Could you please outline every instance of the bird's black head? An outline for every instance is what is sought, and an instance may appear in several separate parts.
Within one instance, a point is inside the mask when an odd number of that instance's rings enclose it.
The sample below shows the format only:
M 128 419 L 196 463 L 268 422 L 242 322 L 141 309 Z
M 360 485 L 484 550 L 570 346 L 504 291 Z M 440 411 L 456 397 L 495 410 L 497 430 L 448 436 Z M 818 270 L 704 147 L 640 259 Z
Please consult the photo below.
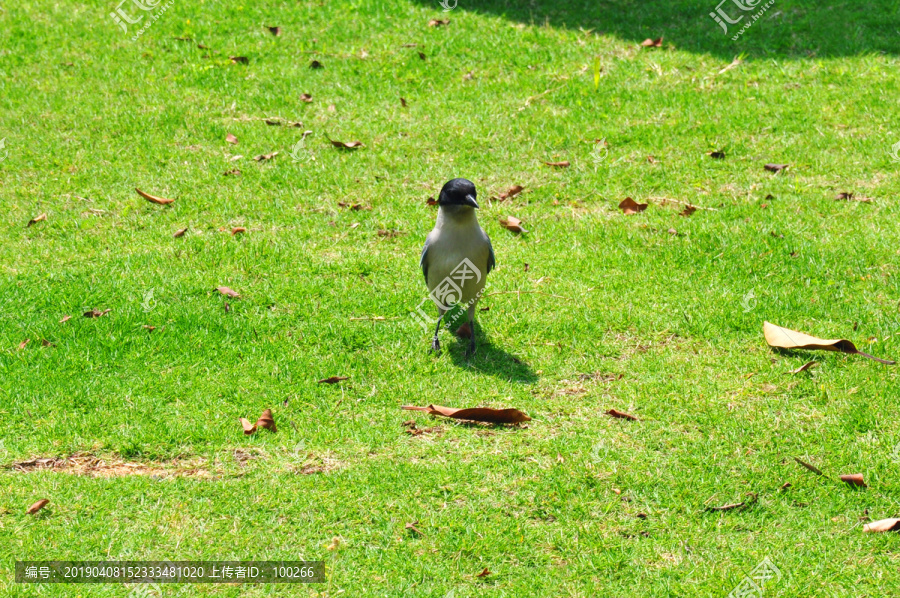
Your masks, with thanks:
M 472 208 L 477 208 L 479 207 L 476 201 L 476 189 L 474 184 L 469 180 L 462 178 L 456 178 L 447 182 L 443 187 L 440 193 L 438 201 L 440 206 L 468 206 Z

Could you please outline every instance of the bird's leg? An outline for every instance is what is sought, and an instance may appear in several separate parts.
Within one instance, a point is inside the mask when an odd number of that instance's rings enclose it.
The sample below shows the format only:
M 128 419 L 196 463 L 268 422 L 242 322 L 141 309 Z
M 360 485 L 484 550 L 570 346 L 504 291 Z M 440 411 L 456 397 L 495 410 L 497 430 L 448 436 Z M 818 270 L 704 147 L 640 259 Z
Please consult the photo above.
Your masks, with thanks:
M 466 351 L 466 359 L 470 358 L 474 355 L 476 351 L 475 328 L 474 320 L 475 304 L 472 304 L 468 310 L 469 327 L 471 331 L 471 336 L 468 347 Z
M 439 316 L 435 330 L 431 348 L 435 353 L 440 353 L 440 345 L 438 335 L 440 328 L 442 319 L 445 313 L 444 310 L 439 309 Z

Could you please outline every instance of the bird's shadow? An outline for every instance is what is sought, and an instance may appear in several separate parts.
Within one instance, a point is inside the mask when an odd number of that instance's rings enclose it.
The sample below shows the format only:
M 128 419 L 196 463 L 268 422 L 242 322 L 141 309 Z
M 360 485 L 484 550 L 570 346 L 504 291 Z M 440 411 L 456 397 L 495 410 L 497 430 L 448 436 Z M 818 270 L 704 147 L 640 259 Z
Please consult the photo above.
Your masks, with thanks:
M 474 370 L 484 374 L 505 378 L 512 382 L 531 384 L 538 381 L 538 377 L 528 364 L 514 355 L 493 344 L 488 336 L 482 333 L 480 328 L 476 323 L 476 333 L 477 349 L 475 355 L 468 358 L 466 356 L 466 350 L 469 340 L 464 338 L 459 338 L 454 335 L 454 342 L 445 345 L 445 350 L 449 353 L 454 364 L 458 366 Z

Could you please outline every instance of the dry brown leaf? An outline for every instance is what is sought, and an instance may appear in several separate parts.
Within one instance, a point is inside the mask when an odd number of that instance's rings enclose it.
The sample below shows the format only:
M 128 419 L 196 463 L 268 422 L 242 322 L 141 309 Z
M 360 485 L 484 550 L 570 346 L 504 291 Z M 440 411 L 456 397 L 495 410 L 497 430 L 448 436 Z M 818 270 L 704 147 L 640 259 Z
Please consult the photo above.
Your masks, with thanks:
M 238 169 L 233 169 L 223 173 L 223 176 L 240 176 L 242 173 L 242 171 Z
M 272 118 L 274 119 L 266 119 L 265 122 L 267 125 L 274 126 L 280 126 L 283 124 L 281 120 L 277 118 Z
M 424 61 L 426 60 L 426 56 L 423 51 L 419 51 L 417 52 L 420 59 Z
M 492 573 L 486 566 L 482 571 L 482 572 L 476 575 L 476 577 L 481 578 L 486 577 L 493 574 Z
M 256 424 L 251 424 L 251 422 L 245 418 L 238 418 L 241 424 L 245 435 L 250 435 L 256 432 L 256 428 L 257 428 Z
M 411 522 L 405 524 L 405 529 L 414 531 L 419 534 L 423 536 L 424 536 L 423 532 L 422 532 L 414 526 L 419 524 L 418 520 Z
M 691 216 L 697 209 L 696 207 L 691 205 L 687 205 L 679 214 L 680 216 L 687 217 Z
M 469 322 L 465 322 L 455 331 L 455 335 L 459 338 L 466 339 L 471 339 L 473 335 L 471 327 Z
M 565 168 L 570 166 L 570 162 L 568 161 L 560 161 L 558 162 L 544 162 L 544 164 L 548 166 L 561 168 Z
M 312 60 L 310 63 L 309 68 L 314 69 L 320 69 L 325 68 L 323 64 L 317 60 Z
M 900 519 L 896 518 L 888 518 L 864 525 L 863 530 L 865 532 L 879 532 L 900 531 Z
M 84 313 L 84 317 L 92 318 L 96 318 L 101 317 L 105 315 L 111 311 L 111 309 L 107 309 L 102 311 L 96 309 L 92 309 Z
M 240 294 L 228 287 L 224 286 L 221 286 L 216 288 L 218 292 L 226 296 L 236 299 L 240 299 Z
M 230 133 L 229 132 L 226 136 L 226 142 L 233 144 L 238 144 L 238 140 L 236 136 Z
M 725 154 L 724 150 L 717 150 L 715 151 L 707 152 L 707 155 L 714 159 L 723 159 L 725 158 Z
M 794 460 L 799 464 L 810 471 L 820 476 L 824 474 L 819 470 L 819 469 L 812 465 L 803 461 L 798 458 L 794 457 Z
M 280 27 L 276 26 L 267 26 L 267 28 L 272 35 L 273 33 L 273 36 L 280 36 L 281 32 Z
M 506 219 L 501 218 L 499 222 L 501 226 L 515 233 L 519 233 L 528 232 L 528 231 L 521 227 L 521 222 L 519 219 L 509 215 Z
M 840 192 L 835 198 L 835 200 L 844 200 L 855 201 L 863 203 L 868 203 L 872 201 L 872 199 L 867 197 L 856 196 L 851 192 Z
M 642 204 L 636 203 L 632 198 L 628 197 L 620 203 L 618 207 L 622 210 L 625 215 L 631 215 L 636 214 L 643 211 L 648 207 L 647 203 Z
M 274 151 L 274 152 L 267 154 L 263 154 L 255 156 L 254 159 L 255 160 L 259 162 L 269 160 L 275 157 L 279 153 L 278 151 Z
M 438 205 L 438 201 L 433 198 L 434 197 L 428 197 L 426 201 L 426 205 L 431 206 Z
M 643 41 L 640 45 L 643 47 L 661 47 L 662 45 L 663 37 L 655 39 L 651 39 L 649 38 Z
M 633 421 L 638 421 L 638 418 L 630 414 L 623 412 L 621 412 L 615 409 L 610 409 L 605 412 L 605 414 L 612 416 L 610 417 L 626 419 Z
M 69 315 L 65 315 L 60 321 L 60 323 L 64 323 L 71 319 L 71 316 Z
M 867 484 L 864 482 L 862 474 L 847 474 L 839 476 L 842 481 L 852 486 L 867 488 Z
M 18 349 L 21 350 L 25 348 L 30 341 L 29 337 L 24 340 L 18 345 Z
M 27 508 L 26 513 L 31 515 L 35 514 L 46 506 L 50 502 L 49 499 L 41 499 L 33 504 Z
M 777 164 L 771 163 L 773 164 L 765 164 L 764 166 L 765 170 L 777 173 L 785 169 L 790 165 L 786 164 Z
M 146 193 L 135 187 L 136 192 L 141 196 L 151 202 L 157 204 L 162 205 L 166 205 L 171 204 L 176 200 L 154 196 Z
M 344 142 L 333 140 L 328 138 L 331 144 L 335 147 L 342 149 L 347 149 L 352 150 L 356 149 L 360 147 L 366 147 L 359 141 Z
M 334 384 L 341 381 L 350 379 L 348 376 L 331 376 L 331 377 L 319 380 L 318 383 Z
M 400 98 L 401 106 L 404 108 L 408 107 L 407 106 L 407 102 L 405 98 L 401 97 Z
M 859 351 L 851 341 L 842 339 L 833 339 L 825 340 L 810 336 L 803 333 L 780 327 L 764 321 L 764 335 L 767 342 L 770 346 L 783 349 L 797 349 L 833 351 L 859 355 L 887 365 L 895 365 L 894 361 L 881 359 Z
M 184 229 L 180 229 L 174 233 L 173 237 L 175 238 L 179 238 L 183 237 L 186 232 L 187 232 L 188 228 L 182 228 Z
M 46 213 L 43 213 L 35 217 L 30 220 L 29 221 L 26 226 L 29 227 L 39 222 L 44 221 L 48 218 Z
M 271 430 L 273 433 L 278 431 L 277 430 L 271 410 L 272 409 L 266 409 L 261 415 L 256 422 L 255 427 Z
M 302 93 L 300 97 L 300 100 L 307 103 L 311 103 L 313 100 L 311 95 L 307 93 Z
M 428 26 L 433 27 L 447 26 L 450 22 L 450 19 L 443 19 L 445 20 L 437 19 L 432 19 L 428 22 Z
M 231 231 L 231 235 L 233 236 L 238 234 L 242 234 L 247 232 L 247 229 L 244 227 L 234 227 Z
M 506 191 L 498 194 L 498 201 L 503 201 L 507 199 L 511 199 L 521 193 L 525 189 L 520 185 L 513 185 Z
M 809 369 L 816 366 L 818 362 L 811 361 L 794 370 L 787 372 L 792 375 L 800 373 Z
M 143 325 L 143 327 L 142 328 L 149 331 L 153 332 L 156 328 L 155 326 L 147 325 Z
M 243 56 L 232 56 L 228 58 L 230 59 L 232 63 L 236 64 L 238 63 L 243 64 L 247 64 L 249 63 L 249 59 L 247 57 Z
M 751 493 L 747 495 L 751 497 L 749 500 L 738 503 L 728 504 L 720 506 L 714 507 L 707 507 L 706 510 L 709 511 L 719 511 L 719 512 L 732 510 L 746 506 L 746 505 L 754 503 L 757 499 L 757 494 Z
M 55 347 L 56 345 L 50 341 L 42 338 L 41 343 L 43 347 Z
M 469 408 L 459 409 L 433 405 L 429 405 L 425 407 L 409 406 L 401 406 L 403 410 L 421 411 L 433 415 L 438 415 L 455 419 L 503 424 L 514 424 L 532 420 L 526 414 L 516 409 Z

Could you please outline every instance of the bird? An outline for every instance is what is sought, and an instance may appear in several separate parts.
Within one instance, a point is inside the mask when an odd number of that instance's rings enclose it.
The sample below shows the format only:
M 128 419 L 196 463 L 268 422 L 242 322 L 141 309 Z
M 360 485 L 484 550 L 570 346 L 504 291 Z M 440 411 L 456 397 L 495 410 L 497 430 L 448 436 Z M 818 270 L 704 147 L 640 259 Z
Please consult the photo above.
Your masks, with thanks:
M 438 212 L 434 228 L 427 236 L 421 255 L 420 264 L 431 298 L 438 310 L 438 318 L 431 347 L 434 352 L 441 352 L 438 334 L 443 316 L 454 304 L 459 303 L 467 310 L 469 327 L 471 334 L 466 353 L 467 359 L 476 353 L 474 321 L 475 308 L 485 286 L 486 276 L 497 266 L 490 238 L 478 223 L 475 211 L 478 207 L 476 187 L 471 181 L 463 178 L 454 178 L 446 183 L 441 189 L 438 200 Z

